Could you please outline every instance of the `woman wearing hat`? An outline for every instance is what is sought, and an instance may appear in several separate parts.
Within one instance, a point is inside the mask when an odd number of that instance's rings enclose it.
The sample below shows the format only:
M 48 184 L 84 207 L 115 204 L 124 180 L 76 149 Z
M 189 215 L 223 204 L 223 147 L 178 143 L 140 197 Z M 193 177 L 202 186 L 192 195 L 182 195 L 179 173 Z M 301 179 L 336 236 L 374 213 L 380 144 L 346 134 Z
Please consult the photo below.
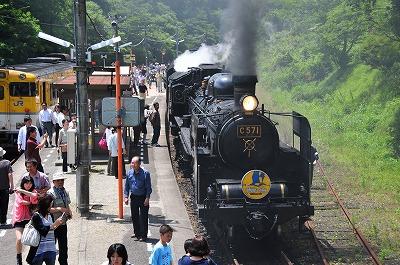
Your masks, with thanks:
M 63 219 L 65 222 L 59 226 L 54 230 L 54 234 L 55 238 L 58 243 L 59 252 L 59 256 L 58 260 L 60 265 L 68 265 L 68 246 L 67 231 L 67 227 L 66 220 L 72 218 L 72 212 L 69 206 L 71 202 L 69 194 L 64 187 L 64 181 L 67 177 L 62 173 L 56 173 L 53 177 L 53 186 L 47 193 L 53 196 L 53 204 L 49 212 L 53 214 L 54 221 L 60 217 L 64 214 L 65 218 Z

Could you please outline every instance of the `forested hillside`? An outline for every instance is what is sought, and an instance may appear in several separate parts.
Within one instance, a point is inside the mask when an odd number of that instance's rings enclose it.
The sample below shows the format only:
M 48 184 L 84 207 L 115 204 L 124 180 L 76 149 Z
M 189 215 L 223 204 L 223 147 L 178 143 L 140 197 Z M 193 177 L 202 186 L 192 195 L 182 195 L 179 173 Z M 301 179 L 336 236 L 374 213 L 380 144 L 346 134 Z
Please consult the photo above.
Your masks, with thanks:
M 334 179 L 341 193 L 363 205 L 368 202 L 367 208 L 353 212 L 355 221 L 379 249 L 381 258 L 396 256 L 400 257 L 400 58 L 400 0 L 259 0 L 259 16 L 258 67 L 259 81 L 257 93 L 271 110 L 296 110 L 309 118 L 313 129 L 313 140 L 320 153 L 323 163 L 330 165 L 329 173 Z M 130 42 L 138 43 L 146 36 L 146 41 L 133 48 L 138 63 L 145 63 L 145 46 L 150 60 L 170 62 L 175 56 L 175 43 L 171 39 L 185 40 L 180 43 L 179 50 L 196 49 L 202 43 L 215 44 L 221 41 L 220 30 L 220 16 L 229 0 L 87 0 L 88 43 L 93 44 L 113 36 L 112 19 L 117 15 L 122 43 Z M 5 0 L 0 2 L 0 56 L 9 64 L 24 62 L 26 58 L 56 51 L 70 52 L 66 49 L 37 38 L 39 31 L 73 42 L 73 0 Z M 131 47 L 125 47 L 121 53 L 129 54 Z M 100 51 L 112 53 L 112 47 Z M 99 61 L 99 53 L 93 57 Z M 108 65 L 114 56 L 109 56 Z
M 148 57 L 150 61 L 154 60 L 162 61 L 161 51 L 165 51 L 164 61 L 171 61 L 175 55 L 175 44 L 172 40 L 176 37 L 184 41 L 180 43 L 179 51 L 183 52 L 187 49 L 197 49 L 201 43 L 216 44 L 219 40 L 219 20 L 221 9 L 226 5 L 226 0 L 198 0 L 194 1 L 184 0 L 133 0 L 129 1 L 117 0 L 95 0 L 87 2 L 87 23 L 88 43 L 93 44 L 112 37 L 114 32 L 110 22 L 117 16 L 119 21 L 119 32 L 123 43 L 129 42 L 138 43 L 146 36 L 146 41 L 134 48 L 138 63 L 145 63 L 144 49 L 145 45 L 148 51 Z M 36 37 L 39 31 L 73 42 L 74 35 L 73 14 L 73 0 L 5 0 L 0 5 L 0 58 L 6 59 L 7 64 L 24 62 L 29 57 L 56 51 L 70 52 L 66 49 L 39 39 Z M 130 51 L 130 46 L 121 51 L 127 55 Z M 103 52 L 113 52 L 111 48 L 100 51 Z M 100 59 L 95 54 L 94 59 Z
M 400 208 L 400 87 L 400 0 L 366 0 L 362 1 L 348 0 L 290 1 L 271 1 L 265 2 L 262 26 L 260 30 L 261 39 L 259 45 L 259 76 L 261 80 L 258 92 L 262 96 L 270 109 L 297 110 L 309 118 L 313 127 L 314 143 L 318 148 L 323 162 L 331 165 L 330 173 L 342 193 L 353 198 L 362 205 L 369 201 L 373 206 L 362 211 L 354 211 L 354 218 L 373 242 L 381 246 L 380 253 L 382 258 L 400 254 L 399 232 Z

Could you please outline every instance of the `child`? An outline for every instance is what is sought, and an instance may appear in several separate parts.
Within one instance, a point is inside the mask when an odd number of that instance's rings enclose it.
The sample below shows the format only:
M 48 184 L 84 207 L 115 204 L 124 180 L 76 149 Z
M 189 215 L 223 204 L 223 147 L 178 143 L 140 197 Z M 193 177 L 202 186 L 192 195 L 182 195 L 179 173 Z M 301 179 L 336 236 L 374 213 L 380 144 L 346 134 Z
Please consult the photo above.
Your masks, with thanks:
M 172 265 L 172 253 L 171 248 L 168 243 L 170 242 L 172 238 L 173 230 L 169 225 L 164 224 L 162 225 L 161 225 L 159 230 L 160 234 L 160 240 L 154 247 L 152 251 L 152 253 L 149 259 L 149 264 L 154 265 Z
M 103 263 L 102 265 L 130 265 L 132 264 L 128 262 L 128 256 L 127 251 L 124 245 L 119 243 L 115 243 L 110 246 L 108 250 L 107 255 L 108 261 Z
M 190 247 L 189 245 L 188 247 L 188 251 L 190 256 L 181 258 L 178 263 L 178 265 L 216 265 L 216 263 L 209 258 L 208 257 L 210 253 L 210 251 L 208 243 L 205 237 L 201 236 L 196 236 L 192 239 Z
M 185 239 L 184 246 L 184 250 L 186 254 L 181 257 L 178 261 L 178 265 L 183 263 L 187 262 L 188 259 L 190 262 L 190 257 L 189 248 L 193 247 L 192 246 L 192 240 L 191 238 L 186 240 Z

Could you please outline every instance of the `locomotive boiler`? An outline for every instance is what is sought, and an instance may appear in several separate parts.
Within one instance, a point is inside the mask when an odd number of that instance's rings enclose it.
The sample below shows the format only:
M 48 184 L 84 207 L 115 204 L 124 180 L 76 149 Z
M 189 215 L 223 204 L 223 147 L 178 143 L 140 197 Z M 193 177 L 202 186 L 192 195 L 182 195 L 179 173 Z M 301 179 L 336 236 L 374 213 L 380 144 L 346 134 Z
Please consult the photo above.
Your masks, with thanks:
M 293 143 L 298 143 L 297 148 L 280 141 L 276 123 L 271 118 L 271 113 L 260 107 L 255 92 L 257 76 L 234 76 L 215 65 L 202 65 L 185 72 L 174 72 L 173 68 L 167 71 L 168 84 L 167 90 L 168 120 L 171 134 L 176 138 L 183 156 L 190 166 L 199 213 L 202 220 L 221 235 L 235 236 L 235 228 L 244 228 L 252 239 L 260 239 L 275 231 L 278 226 L 296 218 L 300 221 L 314 214 L 314 209 L 310 201 L 310 190 L 313 173 L 313 158 L 311 142 L 311 130 L 308 120 L 299 113 L 293 112 L 286 116 L 292 120 Z

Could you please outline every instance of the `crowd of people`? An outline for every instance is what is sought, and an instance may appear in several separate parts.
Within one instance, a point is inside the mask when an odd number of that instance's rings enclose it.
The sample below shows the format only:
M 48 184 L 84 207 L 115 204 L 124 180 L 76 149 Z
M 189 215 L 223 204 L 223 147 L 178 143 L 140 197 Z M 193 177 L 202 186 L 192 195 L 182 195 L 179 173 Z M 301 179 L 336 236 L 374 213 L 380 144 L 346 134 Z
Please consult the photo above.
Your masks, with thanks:
M 24 118 L 24 125 L 19 129 L 17 141 L 18 152 L 25 155 L 25 160 L 35 159 L 38 163 L 38 170 L 44 172 L 43 164 L 42 166 L 39 150 L 44 147 L 54 147 L 53 142 L 53 134 L 54 136 L 54 141 L 57 151 L 63 162 L 62 168 L 63 172 L 68 172 L 67 155 L 67 133 L 68 129 L 76 129 L 77 123 L 76 115 L 74 114 L 69 115 L 69 111 L 67 107 L 57 104 L 54 106 L 54 110 L 50 110 L 45 102 L 42 105 L 42 109 L 39 113 L 38 122 L 41 125 L 38 127 L 32 124 L 32 118 L 28 116 Z M 69 165 L 71 169 L 73 169 L 73 165 Z
M 207 241 L 204 236 L 196 236 L 186 240 L 184 244 L 185 255 L 178 260 L 177 265 L 217 265 L 210 257 L 210 249 Z M 150 265 L 169 265 L 176 264 L 173 260 L 172 250 L 169 244 L 172 239 L 174 229 L 166 224 L 164 224 L 159 227 L 160 238 L 153 248 L 148 263 Z M 107 257 L 108 261 L 106 261 L 101 265 L 133 265 L 128 260 L 128 254 L 125 246 L 120 243 L 115 243 L 110 246 L 107 252 Z
M 7 211 L 10 194 L 15 193 L 15 200 L 13 206 L 11 223 L 15 231 L 16 241 L 15 245 L 16 249 L 16 265 L 22 265 L 22 244 L 21 240 L 25 229 L 29 222 L 37 230 L 40 235 L 40 240 L 38 246 L 31 246 L 26 260 L 28 264 L 37 265 L 44 263 L 48 265 L 54 265 L 57 253 L 56 246 L 57 241 L 59 258 L 58 259 L 60 265 L 67 265 L 68 255 L 67 224 L 67 220 L 72 217 L 72 212 L 70 208 L 71 201 L 68 193 L 64 187 L 64 181 L 67 177 L 62 173 L 57 173 L 53 175 L 52 186 L 47 175 L 38 170 L 39 162 L 33 158 L 25 160 L 26 171 L 18 182 L 20 183 L 18 187 L 14 187 L 13 178 L 13 170 L 10 161 L 2 158 L 7 152 L 0 147 L 0 191 L 1 196 L 0 219 L 0 225 L 5 227 L 6 223 Z
M 144 65 L 134 66 L 131 71 L 132 71 L 131 78 L 131 89 L 135 95 L 139 95 L 141 98 L 145 99 L 148 94 L 148 87 L 146 86 L 146 82 L 151 88 L 152 83 L 155 83 L 157 90 L 159 93 L 163 91 L 164 82 L 163 78 L 165 74 L 166 68 L 165 64 L 160 64 L 156 62 L 156 63 L 148 65 L 148 67 Z
M 72 114 L 69 118 L 69 110 L 64 106 L 56 105 L 53 111 L 47 108 L 47 104 L 43 102 L 39 117 L 39 127 L 34 126 L 30 117 L 24 119 L 25 125 L 20 128 L 18 136 L 18 151 L 25 156 L 26 173 L 18 181 L 18 187 L 14 186 L 13 171 L 10 161 L 2 158 L 6 152 L 0 146 L 0 225 L 5 227 L 10 194 L 15 193 L 15 201 L 13 207 L 11 224 L 15 231 L 16 263 L 22 264 L 22 239 L 24 231 L 28 225 L 32 225 L 40 234 L 40 241 L 38 245 L 30 247 L 26 262 L 35 265 L 44 263 L 48 265 L 55 265 L 57 254 L 59 264 L 64 265 L 68 264 L 68 235 L 67 221 L 73 216 L 70 207 L 71 202 L 68 191 L 64 187 L 64 181 L 67 177 L 64 173 L 68 172 L 67 155 L 67 131 L 71 128 L 76 129 L 76 116 Z M 130 205 L 133 233 L 130 237 L 142 242 L 147 242 L 149 203 L 152 189 L 150 172 L 142 167 L 140 157 L 136 156 L 132 158 L 129 171 L 125 173 L 125 165 L 122 166 L 125 181 L 123 194 L 125 204 Z M 168 265 L 173 264 L 184 265 L 195 264 L 200 265 L 215 264 L 209 257 L 210 251 L 207 241 L 204 237 L 199 236 L 186 240 L 184 247 L 186 255 L 173 262 L 173 257 L 170 245 L 174 230 L 166 223 L 159 227 L 160 238 L 153 248 L 148 263 L 152 265 Z M 134 128 L 135 136 L 133 142 L 137 144 L 142 133 L 142 143 L 147 145 L 147 120 L 153 126 L 153 136 L 151 140 L 151 146 L 157 147 L 161 128 L 161 122 L 158 102 L 154 102 L 152 106 L 146 105 L 144 111 L 144 120 L 140 126 Z M 46 147 L 54 147 L 53 142 L 63 160 L 61 173 L 53 174 L 52 183 L 45 173 L 39 150 Z M 107 173 L 118 176 L 118 153 L 116 128 L 107 127 L 104 133 L 109 153 Z M 131 264 L 128 260 L 128 252 L 123 244 L 115 243 L 109 247 L 104 265 Z M 140 96 L 145 98 L 148 92 L 146 84 L 146 69 L 138 69 L 134 84 L 138 87 Z M 162 91 L 161 67 L 154 72 L 156 77 L 147 81 L 155 81 L 157 88 Z M 122 141 L 123 152 L 125 153 L 125 145 Z

